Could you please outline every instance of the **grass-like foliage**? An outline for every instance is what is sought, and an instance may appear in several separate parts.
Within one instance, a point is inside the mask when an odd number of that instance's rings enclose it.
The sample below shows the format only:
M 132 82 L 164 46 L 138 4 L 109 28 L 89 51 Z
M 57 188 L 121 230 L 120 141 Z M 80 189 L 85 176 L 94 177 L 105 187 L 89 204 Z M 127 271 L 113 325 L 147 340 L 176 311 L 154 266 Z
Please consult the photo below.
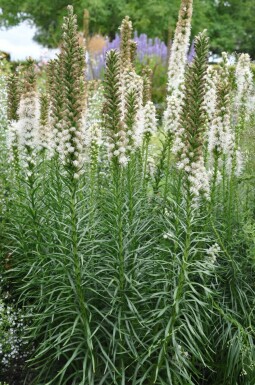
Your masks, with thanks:
M 64 21 L 61 54 L 48 64 L 46 89 L 40 94 L 37 90 L 34 62 L 30 58 L 21 72 L 1 81 L 9 94 L 2 93 L 1 128 L 0 204 L 1 210 L 1 268 L 3 276 L 3 295 L 17 304 L 17 312 L 23 311 L 25 332 L 22 337 L 26 343 L 26 385 L 254 385 L 255 374 L 254 321 L 254 217 L 254 175 L 247 139 L 254 121 L 254 108 L 251 104 L 253 90 L 249 56 L 240 55 L 234 77 L 230 76 L 226 53 L 217 71 L 208 67 L 209 41 L 204 31 L 195 38 L 196 55 L 189 65 L 186 61 L 193 1 L 183 0 L 170 59 L 167 106 L 162 128 L 157 127 L 156 109 L 151 100 L 151 73 L 145 68 L 141 77 L 135 72 L 131 22 L 127 16 L 122 23 L 120 52 L 113 50 L 107 53 L 104 81 L 100 84 L 85 82 L 85 53 L 77 31 L 76 19 L 71 6 Z M 14 381 L 5 377 L 0 365 L 0 381 Z

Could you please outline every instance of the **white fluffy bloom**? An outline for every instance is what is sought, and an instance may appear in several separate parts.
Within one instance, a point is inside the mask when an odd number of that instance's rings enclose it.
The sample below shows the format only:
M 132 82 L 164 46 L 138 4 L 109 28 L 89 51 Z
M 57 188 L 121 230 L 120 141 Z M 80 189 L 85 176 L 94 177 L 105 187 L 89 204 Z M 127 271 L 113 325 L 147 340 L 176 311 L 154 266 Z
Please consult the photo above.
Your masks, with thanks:
M 208 132 L 209 167 L 217 167 L 221 172 L 224 167 L 228 175 L 234 173 L 237 177 L 241 174 L 244 162 L 239 143 L 240 132 L 240 128 L 248 116 L 247 109 L 249 99 L 252 87 L 252 76 L 250 68 L 250 60 L 249 55 L 242 54 L 239 59 L 236 70 L 236 79 L 237 89 L 235 97 L 232 97 L 229 81 L 229 73 L 226 53 L 223 53 L 223 62 L 217 83 L 217 106 L 216 111 Z
M 208 66 L 206 78 L 204 103 L 207 117 L 207 131 L 210 130 L 210 126 L 214 117 L 216 108 L 217 94 L 217 88 L 218 76 L 217 71 L 212 67 L 214 66 Z
M 125 166 L 127 165 L 128 161 L 128 156 L 127 158 L 124 154 L 120 154 L 119 159 L 119 161 L 120 165 Z
M 8 157 L 11 163 L 16 159 L 18 151 L 18 145 L 19 141 L 18 136 L 18 126 L 16 121 L 8 121 L 7 116 L 7 101 L 8 95 L 7 97 L 6 80 L 7 80 L 5 76 L 1 74 L 0 77 L 0 150 L 2 154 L 7 148 L 8 152 Z M 4 145 L 6 142 L 6 148 Z M 5 130 L 7 127 L 7 131 Z
M 209 193 L 210 189 L 208 172 L 205 167 L 204 158 L 202 151 L 195 154 L 189 149 L 188 143 L 185 139 L 186 131 L 182 127 L 178 130 L 181 134 L 177 136 L 174 142 L 173 148 L 173 152 L 178 155 L 179 160 L 177 164 L 177 168 L 184 171 L 186 173 L 188 181 L 190 185 L 190 191 L 192 194 L 194 199 L 198 198 L 201 194 L 207 199 L 209 199 Z
M 102 120 L 101 113 L 103 105 L 103 100 L 102 89 L 100 86 L 98 89 L 90 93 L 89 94 L 87 104 L 87 108 L 85 114 L 83 118 L 84 130 L 84 140 L 86 156 L 86 160 L 90 160 L 93 152 L 93 155 L 97 150 L 103 143 Z
M 210 190 L 208 173 L 205 167 L 203 155 L 201 154 L 197 159 L 193 160 L 187 157 L 183 159 L 177 163 L 177 168 L 186 172 L 187 176 L 190 186 L 190 191 L 194 198 L 199 198 L 200 194 L 204 195 L 205 199 L 209 199 L 209 192 Z
M 233 133 L 231 129 L 230 114 L 230 109 L 221 114 L 217 114 L 213 120 L 210 130 L 208 133 L 208 149 L 210 153 L 210 159 L 213 164 L 214 152 L 215 150 L 219 155 L 222 154 L 229 156 L 232 154 L 234 143 L 234 138 Z
M 26 97 L 22 97 L 20 103 L 18 111 L 19 120 L 18 121 L 18 127 L 21 147 L 26 148 L 36 149 L 40 143 L 39 136 L 39 116 L 40 112 L 38 96 L 34 93 Z
M 131 153 L 142 144 L 142 138 L 144 127 L 143 95 L 143 80 L 141 76 L 137 75 L 135 71 L 131 70 L 125 70 L 122 79 L 121 94 L 122 120 L 124 123 L 124 128 L 127 133 L 127 139 L 126 144 L 132 149 L 126 152 Z M 129 112 L 129 104 L 132 95 L 134 99 L 133 102 L 133 111 Z M 130 127 L 130 114 L 135 115 L 131 117 L 133 121 Z
M 1 73 L 1 67 L 0 69 L 0 121 L 1 129 L 0 133 L 2 134 L 2 130 L 6 128 L 8 122 L 7 121 L 7 93 L 6 80 L 6 76 Z M 0 67 L 1 65 L 1 59 L 0 61 Z
M 228 58 L 226 53 L 222 53 L 223 61 L 220 71 L 217 83 L 217 91 L 216 110 L 209 129 L 208 134 L 209 167 L 214 168 L 225 167 L 227 172 L 230 174 L 235 144 L 235 136 L 231 126 L 231 99 L 229 77 Z
M 235 72 L 237 88 L 234 103 L 234 112 L 233 110 L 235 128 L 234 133 L 234 144 L 235 142 L 234 151 L 232 157 L 232 163 L 229 167 L 231 173 L 233 173 L 237 176 L 239 176 L 243 169 L 244 160 L 240 148 L 240 139 L 242 132 L 246 126 L 246 122 L 250 120 L 251 111 L 249 107 L 249 103 L 252 95 L 253 83 L 253 78 L 251 70 L 251 65 L 250 58 L 248 54 L 241 54 L 237 63 Z
M 19 136 L 19 131 L 18 122 L 16 121 L 11 121 L 9 124 L 6 136 L 6 143 L 8 151 L 9 158 L 10 162 L 12 162 L 16 160 L 19 149 L 19 141 L 20 143 Z
M 215 178 L 215 182 L 214 180 L 215 185 L 219 185 L 221 183 L 222 179 L 222 174 L 220 170 L 217 170 L 217 172 Z M 208 168 L 208 175 L 210 183 L 211 183 L 214 177 L 214 171 L 211 167 L 209 170 Z M 221 167 L 222 166 L 218 167 L 221 168 Z
M 187 55 L 189 47 L 189 43 L 191 30 L 191 24 L 193 1 L 191 0 L 182 0 L 181 7 L 180 6 L 179 16 L 175 32 L 170 54 L 168 72 L 168 93 L 171 94 L 173 90 L 177 90 L 182 83 L 183 83 L 186 63 L 187 61 Z
M 17 137 L 19 141 L 19 146 L 21 158 L 23 162 L 23 166 L 27 169 L 27 177 L 30 173 L 29 168 L 35 166 L 36 152 L 38 151 L 40 143 L 39 130 L 40 109 L 38 96 L 35 92 L 31 92 L 25 96 L 21 97 L 21 98 L 18 110 L 18 115 L 19 119 L 15 126 L 15 130 L 17 130 Z
M 120 113 L 118 126 L 115 128 L 115 132 L 107 137 L 107 141 L 106 145 L 108 152 L 108 159 L 117 158 L 118 163 L 122 166 L 126 166 L 130 158 L 130 155 L 138 148 L 142 145 L 144 126 L 143 90 L 143 79 L 131 68 L 127 68 L 122 71 L 119 81 L 120 101 L 119 105 L 120 107 L 119 111 Z
M 134 152 L 137 148 L 141 147 L 142 143 L 143 136 L 144 132 L 144 111 L 142 107 L 139 107 L 135 118 L 135 122 L 133 132 L 131 137 L 131 141 L 129 141 L 128 146 L 130 152 Z M 132 145 L 133 143 L 133 147 Z
M 143 131 L 144 135 L 153 135 L 156 133 L 157 129 L 156 109 L 155 106 L 152 101 L 148 101 L 145 105 L 143 109 L 144 119 L 144 127 Z
M 244 158 L 243 154 L 240 149 L 239 147 L 236 151 L 236 166 L 234 171 L 236 176 L 240 176 L 242 174 L 244 167 Z
M 118 133 L 114 135 L 116 137 L 115 138 L 114 142 L 107 143 L 108 157 L 110 159 L 114 158 L 112 157 L 117 157 L 120 165 L 125 166 L 128 162 L 129 158 L 127 154 L 128 150 L 128 138 L 126 133 L 122 128 Z
M 39 125 L 39 133 L 40 147 L 47 150 L 47 157 L 50 158 L 53 156 L 54 150 L 54 133 L 52 129 L 51 121 L 50 120 L 50 116 L 48 116 L 48 120 L 43 125 L 41 121 Z
M 220 246 L 216 243 L 215 243 L 206 250 L 207 258 L 208 262 L 210 262 L 210 264 L 214 265 L 221 250 Z
M 49 123 L 45 125 L 40 125 L 39 127 L 40 141 L 42 148 L 44 148 L 48 150 L 48 154 L 50 158 L 53 154 L 53 145 L 52 147 L 53 140 L 53 136 L 52 129 Z
M 87 148 L 89 148 L 94 144 L 98 146 L 99 146 L 103 143 L 102 136 L 102 128 L 100 122 L 93 122 L 87 127 L 86 128 L 84 141 Z
M 76 170 L 76 174 L 79 175 L 82 173 L 82 168 L 84 161 L 84 154 L 83 150 L 84 146 L 84 126 L 81 121 L 75 127 L 73 126 L 67 127 L 61 131 L 58 132 L 58 136 L 59 144 L 57 148 L 58 153 L 60 158 L 64 164 L 70 163 L 70 159 L 72 159 L 72 163 Z
M 182 103 L 184 95 L 183 91 L 182 91 L 178 89 L 174 91 L 173 90 L 172 94 L 167 96 L 167 107 L 164 113 L 164 128 L 165 132 L 171 134 L 175 135 L 178 130 L 179 124 L 179 119 L 182 108 Z
M 251 93 L 253 86 L 253 78 L 251 68 L 251 63 L 250 56 L 247 54 L 241 54 L 237 63 L 236 68 L 235 76 L 236 78 L 237 89 L 235 103 L 236 101 L 236 107 L 237 107 L 244 104 L 246 108 L 246 106 L 247 102 Z
M 148 159 L 147 163 L 149 176 L 152 177 L 155 175 L 156 169 L 156 163 L 155 159 L 151 156 L 149 156 Z
M 164 127 L 165 131 L 173 135 L 177 130 L 183 97 L 183 88 L 185 69 L 187 62 L 187 54 L 188 52 L 191 28 L 192 8 L 193 4 L 192 0 L 182 0 L 179 16 L 176 28 L 173 43 L 171 49 L 168 67 L 168 83 L 167 87 L 168 91 L 166 111 L 164 113 Z

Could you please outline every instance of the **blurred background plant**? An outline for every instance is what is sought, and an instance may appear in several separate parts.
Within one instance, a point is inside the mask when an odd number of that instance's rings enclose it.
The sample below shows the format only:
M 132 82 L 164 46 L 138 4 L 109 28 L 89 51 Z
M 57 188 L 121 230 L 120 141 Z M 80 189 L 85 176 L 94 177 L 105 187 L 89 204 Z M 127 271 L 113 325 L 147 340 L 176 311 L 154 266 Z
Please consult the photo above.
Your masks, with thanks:
M 87 73 L 89 79 L 102 79 L 106 51 L 119 46 L 120 36 L 116 32 L 122 18 L 127 14 L 132 18 L 135 31 L 134 40 L 137 44 L 136 66 L 139 73 L 139 67 L 145 64 L 149 65 L 153 72 L 152 81 L 152 99 L 155 103 L 160 117 L 164 107 L 164 101 L 166 93 L 166 69 L 170 46 L 179 5 L 179 0 L 162 0 L 156 3 L 150 0 L 145 3 L 134 0 L 127 2 L 123 0 L 105 1 L 101 0 L 96 2 L 86 0 L 74 4 L 78 17 L 78 22 L 81 38 L 85 37 L 87 44 L 87 60 L 88 64 Z M 238 52 L 249 52 L 252 58 L 254 54 L 253 40 L 255 36 L 255 32 L 251 18 L 254 6 L 253 0 L 245 0 L 241 8 L 238 5 L 238 0 L 231 0 L 227 2 L 210 0 L 194 0 L 194 11 L 192 37 L 205 28 L 209 30 L 211 58 L 218 58 L 221 51 Z M 61 22 L 64 12 L 65 6 L 73 1 L 62 0 L 56 3 L 48 0 L 39 5 L 33 0 L 22 0 L 13 4 L 6 0 L 1 0 L 0 25 L 8 28 L 26 20 L 33 23 L 38 28 L 34 39 L 47 47 L 58 47 L 61 30 Z M 42 76 L 42 88 L 45 82 L 44 64 L 48 61 L 49 57 L 46 50 L 42 50 L 41 57 L 38 62 L 38 69 Z M 193 45 L 191 45 L 189 56 L 191 61 L 193 53 Z M 18 67 L 20 63 L 12 62 L 11 67 Z
M 148 64 L 151 60 L 161 64 L 167 66 L 167 63 L 169 51 L 167 45 L 162 41 L 158 38 L 152 39 L 145 34 L 138 35 L 136 31 L 133 40 L 137 43 L 136 60 L 141 63 Z M 104 39 L 104 38 L 99 36 L 91 38 L 88 43 L 88 50 L 90 54 L 89 61 L 89 77 L 94 78 L 102 78 L 102 72 L 105 66 L 105 60 L 106 52 L 112 49 L 119 49 L 120 43 L 120 35 L 116 34 L 114 39 L 110 42 L 109 38 Z M 101 46 L 97 43 L 101 40 L 102 41 Z
M 39 3 L 35 0 L 21 0 L 17 1 L 1 0 L 0 5 L 1 10 L 0 19 L 0 24 L 7 27 L 16 25 L 23 20 L 33 21 L 37 28 L 35 39 L 46 46 L 57 47 L 60 40 L 62 19 L 65 12 L 65 8 L 69 3 L 74 5 L 78 16 L 78 24 L 81 31 L 87 23 L 85 9 L 90 13 L 89 29 L 90 35 L 99 34 L 109 37 L 111 41 L 113 39 L 123 17 L 128 15 L 132 18 L 134 27 L 138 34 L 145 33 L 150 38 L 159 38 L 167 43 L 170 29 L 173 33 L 179 9 L 179 0 L 162 0 L 158 1 L 150 0 L 145 1 L 135 0 L 100 0 L 96 1 L 90 0 L 75 1 L 61 0 L 57 1 L 45 0 Z M 194 14 L 192 32 L 192 38 L 200 31 L 207 28 L 210 39 L 211 50 L 219 54 L 223 50 L 231 52 L 248 52 L 254 58 L 255 54 L 254 40 L 255 36 L 254 22 L 253 18 L 255 5 L 253 0 L 243 0 L 240 7 L 240 0 L 194 0 Z

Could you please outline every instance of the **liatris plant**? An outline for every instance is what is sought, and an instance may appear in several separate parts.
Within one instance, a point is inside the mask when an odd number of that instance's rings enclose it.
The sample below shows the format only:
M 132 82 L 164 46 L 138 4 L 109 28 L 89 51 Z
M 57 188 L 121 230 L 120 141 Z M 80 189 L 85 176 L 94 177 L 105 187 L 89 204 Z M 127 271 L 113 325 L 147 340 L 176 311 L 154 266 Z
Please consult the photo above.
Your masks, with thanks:
M 52 138 L 52 135 L 49 122 L 49 95 L 46 93 L 40 95 L 40 113 L 39 134 L 39 139 L 41 146 L 43 150 L 47 149 L 50 150 Z
M 208 66 L 207 70 L 205 86 L 205 95 L 204 99 L 206 114 L 207 119 L 206 120 L 206 134 L 204 150 L 205 154 L 205 159 L 207 162 L 208 154 L 208 136 L 210 133 L 211 128 L 215 113 L 216 107 L 216 102 L 217 98 L 216 96 L 217 92 L 216 91 L 218 80 L 218 74 L 214 67 L 212 66 Z
M 168 80 L 168 91 L 170 95 L 175 90 L 182 84 L 184 75 L 185 67 L 187 60 L 187 54 L 188 52 L 191 29 L 192 8 L 193 4 L 192 0 L 182 0 L 181 4 L 178 21 L 175 32 L 173 43 L 171 49 L 169 61 Z
M 61 159 L 67 166 L 72 173 L 74 178 L 78 178 L 82 168 L 83 159 L 82 158 L 82 152 L 84 144 L 82 119 L 85 106 L 85 81 L 84 77 L 85 69 L 85 57 L 83 49 L 79 43 L 76 21 L 76 17 L 72 13 L 72 8 L 69 6 L 69 16 L 65 20 L 63 27 L 63 34 L 62 51 L 59 64 L 62 77 L 63 87 L 63 93 L 64 105 L 61 112 L 61 126 L 59 130 L 59 145 L 57 150 Z
M 39 103 L 38 96 L 36 92 L 36 81 L 35 64 L 33 60 L 29 59 L 26 64 L 24 79 L 24 83 L 22 87 L 22 93 L 19 105 L 18 112 L 18 128 L 19 145 L 21 149 L 22 159 L 23 166 L 26 168 L 27 177 L 31 177 L 33 173 L 36 159 L 36 152 L 38 147 L 39 139 Z
M 103 133 L 102 126 L 103 124 L 102 119 L 103 97 L 103 89 L 101 85 L 98 85 L 94 90 L 92 86 L 88 91 L 87 108 L 84 118 L 85 130 L 84 135 L 87 157 L 86 161 L 90 162 L 92 168 L 96 167 L 99 160 L 100 147 L 103 142 Z
M 162 153 L 163 158 L 166 154 L 167 163 L 165 181 L 165 197 L 168 186 L 168 180 L 170 156 L 170 148 L 174 139 L 175 133 L 179 124 L 182 101 L 184 94 L 183 90 L 184 86 L 184 75 L 187 62 L 187 55 L 191 28 L 192 8 L 193 3 L 192 0 L 182 0 L 173 42 L 170 53 L 168 68 L 168 80 L 167 89 L 168 93 L 167 98 L 167 105 L 164 114 L 164 129 L 166 136 L 165 142 Z
M 6 201 L 6 197 L 8 189 L 8 185 L 7 180 L 8 179 L 6 167 L 6 160 L 8 157 L 8 150 L 6 145 L 3 144 L 6 142 L 6 133 L 8 124 L 7 109 L 8 102 L 7 87 L 6 75 L 3 74 L 0 66 L 0 187 L 0 212 L 4 212 L 7 208 Z M 1 60 L 0 63 L 1 65 Z
M 7 115 L 9 122 L 8 138 L 9 156 L 10 160 L 13 161 L 16 171 L 18 173 L 19 163 L 19 153 L 18 155 L 19 138 L 18 127 L 17 122 L 19 118 L 18 114 L 18 110 L 20 99 L 20 92 L 19 81 L 17 73 L 9 75 L 8 82 L 8 90 L 7 111 Z
M 227 55 L 223 52 L 223 61 L 221 66 L 216 89 L 216 109 L 209 132 L 208 148 L 209 152 L 209 159 L 212 169 L 212 198 L 214 201 L 215 190 L 215 186 L 223 177 L 224 181 L 227 174 L 227 169 L 231 163 L 234 142 L 233 133 L 231 129 L 231 88 L 229 71 L 227 63 Z
M 132 47 L 131 49 L 132 29 L 132 24 L 128 16 L 123 20 L 123 21 L 120 28 L 120 56 L 121 66 L 123 69 L 128 68 L 131 66 L 131 55 Z
M 185 172 L 186 180 L 187 194 L 193 198 L 198 197 L 202 192 L 209 199 L 209 184 L 208 175 L 205 166 L 203 153 L 205 132 L 206 114 L 204 99 L 205 99 L 205 80 L 207 72 L 208 49 L 209 51 L 208 40 L 203 32 L 195 42 L 195 47 L 196 55 L 193 62 L 187 72 L 185 82 L 186 86 L 184 92 L 183 105 L 178 129 L 176 131 L 174 146 L 174 151 L 177 155 L 178 159 L 177 167 Z
M 235 73 L 237 88 L 235 102 L 234 109 L 235 107 L 235 117 L 236 121 L 234 137 L 235 135 L 235 147 L 233 157 L 233 162 L 232 169 L 237 175 L 241 173 L 242 169 L 242 157 L 240 149 L 240 138 L 241 134 L 245 129 L 245 125 L 249 122 L 250 116 L 248 105 L 249 101 L 251 97 L 253 85 L 253 79 L 251 69 L 251 65 L 250 58 L 248 54 L 241 54 L 237 63 L 236 68 L 236 75 Z
M 124 130 L 123 123 L 121 119 L 121 94 L 120 71 L 120 62 L 119 55 L 115 50 L 108 52 L 107 59 L 105 79 L 105 94 L 104 117 L 104 123 L 106 130 L 106 134 L 108 138 L 108 150 L 109 158 L 118 163 L 124 165 L 127 163 L 126 150 L 126 133 Z
M 175 32 L 173 43 L 171 47 L 168 69 L 168 91 L 167 106 L 165 114 L 165 130 L 168 132 L 174 132 L 176 124 L 178 124 L 178 112 L 180 108 L 182 96 L 182 88 L 184 79 L 185 67 L 187 63 L 187 55 L 189 44 L 191 26 L 192 10 L 192 0 L 182 0 L 177 26 Z
M 48 88 L 50 101 L 49 112 L 49 116 L 50 124 L 52 128 L 53 138 L 51 145 L 51 149 L 58 151 L 58 146 L 60 145 L 62 124 L 63 99 L 62 73 L 62 55 L 60 54 L 57 59 L 50 61 L 48 65 Z
M 204 32 L 195 39 L 195 46 L 196 54 L 193 62 L 187 72 L 185 80 L 185 88 L 179 130 L 174 146 L 178 156 L 177 168 L 183 170 L 184 206 L 176 208 L 170 204 L 172 214 L 168 213 L 168 205 L 166 211 L 168 215 L 165 224 L 169 229 L 164 235 L 165 240 L 173 242 L 173 246 L 169 245 L 168 251 L 174 260 L 171 267 L 176 270 L 165 272 L 170 280 L 166 282 L 165 291 L 172 291 L 174 298 L 173 304 L 165 298 L 163 294 L 158 294 L 158 304 L 162 301 L 168 314 L 169 320 L 164 324 L 164 328 L 159 328 L 160 341 L 157 345 L 152 337 L 152 348 L 156 359 L 151 371 L 150 384 L 159 382 L 161 378 L 165 378 L 170 384 L 183 383 L 185 377 L 191 381 L 193 369 L 190 361 L 192 356 L 205 362 L 209 358 L 206 351 L 201 351 L 203 344 L 206 344 L 206 335 L 203 325 L 201 331 L 196 328 L 195 323 L 201 323 L 200 317 L 209 317 L 209 308 L 206 304 L 202 309 L 197 302 L 197 315 L 194 319 L 190 308 L 192 301 L 190 294 L 195 288 L 198 283 L 195 279 L 192 283 L 192 278 L 195 268 L 202 277 L 206 270 L 211 268 L 211 264 L 200 263 L 202 257 L 199 252 L 194 254 L 191 245 L 193 241 L 198 248 L 201 241 L 199 235 L 195 237 L 194 220 L 195 211 L 191 209 L 194 202 L 203 192 L 207 198 L 209 190 L 208 181 L 203 158 L 203 134 L 205 127 L 204 95 L 205 91 L 204 85 L 207 68 L 208 46 L 208 39 Z M 192 344 L 186 338 L 189 328 L 196 330 Z M 202 278 L 200 296 L 206 295 L 205 283 Z M 183 316 L 188 322 L 182 325 L 183 330 L 177 330 Z M 178 229 L 180 225 L 184 227 L 184 233 Z M 178 218 L 174 219 L 174 213 L 178 213 Z M 175 365 L 168 365 L 172 360 Z
M 19 170 L 12 162 L 7 162 L 7 144 L 2 142 L 0 181 L 3 185 L 0 220 L 1 232 L 0 255 L 4 286 L 9 285 L 10 291 L 7 301 L 15 300 L 18 308 L 22 308 L 26 319 L 25 334 L 31 354 L 26 359 L 29 372 L 25 384 L 33 385 L 131 385 L 228 385 L 233 384 L 252 385 L 255 377 L 254 318 L 254 260 L 253 256 L 254 188 L 251 175 L 234 173 L 236 142 L 241 151 L 250 119 L 239 129 L 243 107 L 248 108 L 250 87 L 248 58 L 240 58 L 234 81 L 230 82 L 229 69 L 225 53 L 218 69 L 207 68 L 208 40 L 204 31 L 195 38 L 193 64 L 186 64 L 192 9 L 192 1 L 183 0 L 170 59 L 168 104 L 162 133 L 159 126 L 151 96 L 151 74 L 147 67 L 139 77 L 134 66 L 135 47 L 131 21 L 126 17 L 121 26 L 121 50 L 107 51 L 104 82 L 88 82 L 85 77 L 84 49 L 79 44 L 76 18 L 70 5 L 64 20 L 61 50 L 58 58 L 48 64 L 45 90 L 38 95 L 33 64 L 30 59 L 20 75 L 24 82 L 8 109 L 17 111 L 17 125 Z M 3 377 L 0 369 L 0 380 L 13 384 L 9 374 Z M 9 334 L 4 331 L 3 344 L 7 346 Z M 176 115 L 169 106 L 177 106 Z M 7 110 L 2 119 L 7 124 Z M 16 100 L 21 94 L 18 110 Z
M 8 82 L 8 107 L 7 116 L 9 121 L 15 120 L 16 122 L 18 119 L 18 114 L 17 114 L 20 98 L 19 79 L 17 73 L 12 73 L 14 74 L 9 75 Z

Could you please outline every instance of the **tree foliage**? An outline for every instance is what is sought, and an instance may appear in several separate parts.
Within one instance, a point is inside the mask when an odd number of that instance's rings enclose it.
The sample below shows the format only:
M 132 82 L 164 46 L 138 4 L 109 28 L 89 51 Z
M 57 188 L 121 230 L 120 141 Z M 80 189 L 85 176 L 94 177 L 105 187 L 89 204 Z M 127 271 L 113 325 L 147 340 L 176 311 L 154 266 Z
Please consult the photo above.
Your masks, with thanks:
M 0 0 L 0 25 L 8 27 L 18 24 L 22 20 L 30 20 L 38 27 L 35 40 L 49 47 L 54 47 L 58 45 L 61 33 L 61 22 L 67 5 L 72 4 L 78 17 L 78 23 L 81 30 L 83 25 L 83 10 L 88 8 L 90 15 L 89 29 L 91 33 L 101 33 L 113 37 L 117 30 L 123 17 L 129 15 L 137 31 L 146 33 L 150 37 L 159 37 L 167 41 L 168 31 L 175 28 L 180 1 L 176 0 L 63 0 L 46 0 L 38 2 L 37 0 Z M 255 57 L 255 47 L 253 43 L 255 36 L 255 26 L 252 18 L 255 13 L 255 0 L 194 0 L 194 7 L 193 28 L 192 32 L 193 36 L 207 27 L 211 43 L 211 49 L 217 53 L 223 50 L 248 52 L 251 56 Z

